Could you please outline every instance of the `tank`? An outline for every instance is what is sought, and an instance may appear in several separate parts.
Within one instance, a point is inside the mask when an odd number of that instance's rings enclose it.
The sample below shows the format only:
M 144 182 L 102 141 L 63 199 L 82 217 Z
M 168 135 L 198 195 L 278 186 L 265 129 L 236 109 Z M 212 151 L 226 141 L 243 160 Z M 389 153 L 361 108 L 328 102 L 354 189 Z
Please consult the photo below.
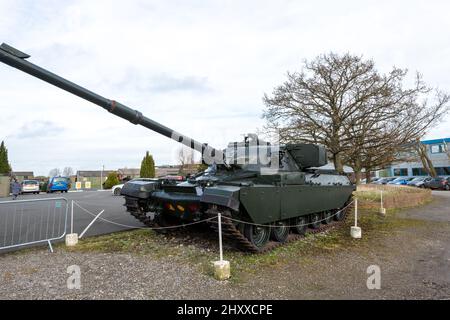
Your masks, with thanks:
M 189 224 L 208 219 L 211 228 L 217 230 L 217 215 L 221 214 L 223 235 L 232 241 L 242 250 L 252 252 L 264 252 L 278 245 L 302 236 L 307 232 L 319 232 L 341 223 L 350 209 L 351 198 L 355 187 L 347 177 L 332 170 L 323 170 L 319 168 L 327 163 L 327 154 L 324 147 L 312 144 L 271 144 L 258 138 L 255 134 L 247 134 L 242 141 L 232 142 L 224 149 L 217 149 L 181 134 L 145 116 L 140 112 L 115 101 L 101 96 L 27 61 L 30 56 L 6 44 L 1 44 L 0 49 L 0 61 L 91 102 L 136 125 L 141 125 L 151 130 L 174 140 L 201 153 L 203 163 L 209 164 L 206 170 L 180 183 L 159 179 L 152 181 L 129 181 L 123 187 L 121 193 L 124 197 L 127 211 L 146 225 L 153 227 Z

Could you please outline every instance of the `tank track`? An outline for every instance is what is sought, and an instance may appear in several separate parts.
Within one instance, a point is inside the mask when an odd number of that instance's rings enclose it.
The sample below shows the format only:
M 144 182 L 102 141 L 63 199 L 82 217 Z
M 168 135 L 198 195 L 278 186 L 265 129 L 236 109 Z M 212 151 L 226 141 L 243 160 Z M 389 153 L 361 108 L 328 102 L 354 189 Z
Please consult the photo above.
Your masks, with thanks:
M 236 226 L 231 219 L 231 213 L 229 209 L 225 208 L 225 210 L 213 209 L 212 208 L 208 209 L 206 213 L 211 217 L 217 216 L 220 210 L 222 214 L 222 235 L 230 241 L 234 241 L 239 249 L 246 252 L 255 253 L 265 253 L 285 244 L 304 238 L 306 234 L 314 234 L 321 233 L 339 226 L 343 225 L 346 221 L 348 214 L 353 209 L 353 204 L 349 205 L 347 201 L 348 207 L 343 211 L 344 217 L 339 221 L 334 221 L 328 224 L 321 224 L 320 228 L 313 229 L 308 226 L 305 235 L 297 234 L 290 232 L 286 242 L 279 242 L 271 240 L 262 248 L 258 248 L 247 239 Z M 210 220 L 208 222 L 215 231 L 218 232 L 218 220 Z
M 149 217 L 147 217 L 146 212 L 142 210 L 141 206 L 139 204 L 139 200 L 134 198 L 126 197 L 125 198 L 125 202 L 124 206 L 126 207 L 128 212 L 138 220 L 145 225 L 149 227 L 159 227 L 159 225 L 153 220 Z
M 240 250 L 251 253 L 265 253 L 285 244 L 304 238 L 306 234 L 314 234 L 321 233 L 339 226 L 343 225 L 346 221 L 349 212 L 351 212 L 354 204 L 348 205 L 351 200 L 344 205 L 348 206 L 344 211 L 342 220 L 338 221 L 334 221 L 328 224 L 321 224 L 320 228 L 313 229 L 308 226 L 305 235 L 297 234 L 290 232 L 286 242 L 269 241 L 264 248 L 258 248 L 247 239 L 236 226 L 230 218 L 232 217 L 229 208 L 224 208 L 219 211 L 219 208 L 215 209 L 210 208 L 206 212 L 208 218 L 216 217 L 220 211 L 222 214 L 222 236 L 228 240 L 234 242 Z M 139 205 L 138 200 L 133 198 L 127 198 L 125 205 L 129 213 L 145 225 L 151 228 L 163 227 L 156 222 L 146 215 L 146 214 Z M 208 221 L 209 226 L 218 233 L 218 221 L 214 219 Z

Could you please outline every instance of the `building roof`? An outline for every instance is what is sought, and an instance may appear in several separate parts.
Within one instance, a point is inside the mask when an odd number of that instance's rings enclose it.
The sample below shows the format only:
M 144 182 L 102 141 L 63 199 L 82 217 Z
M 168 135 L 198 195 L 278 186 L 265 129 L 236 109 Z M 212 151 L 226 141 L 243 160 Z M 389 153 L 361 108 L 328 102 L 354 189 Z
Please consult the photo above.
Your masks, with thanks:
M 140 175 L 140 169 L 138 168 L 122 168 L 117 170 L 118 174 L 127 175 Z
M 442 138 L 438 139 L 428 140 L 420 141 L 424 144 L 436 144 L 445 142 L 450 143 L 450 138 Z
M 28 172 L 24 171 L 15 171 L 10 173 L 14 176 L 34 176 L 34 172 L 32 171 Z
M 105 171 L 97 170 L 85 170 L 81 171 L 77 171 L 77 176 L 86 177 L 100 177 L 103 175 L 104 177 L 108 175 L 110 173 L 116 171 L 110 170 L 103 170 Z

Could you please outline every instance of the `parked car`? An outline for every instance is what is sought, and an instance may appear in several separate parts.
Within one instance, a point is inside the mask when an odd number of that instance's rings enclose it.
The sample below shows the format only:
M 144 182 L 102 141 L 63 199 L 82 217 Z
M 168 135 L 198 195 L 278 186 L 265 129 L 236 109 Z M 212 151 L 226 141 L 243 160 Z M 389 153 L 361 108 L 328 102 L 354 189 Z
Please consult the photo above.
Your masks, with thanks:
M 450 187 L 449 180 L 445 178 L 441 177 L 436 177 L 438 178 L 433 178 L 428 181 L 424 183 L 424 187 L 432 189 L 449 190 L 450 190 Z
M 121 190 L 124 185 L 125 184 L 118 184 L 120 185 L 116 185 L 112 187 L 112 194 L 116 196 L 119 196 L 121 194 Z
M 400 177 L 388 182 L 387 184 L 394 185 L 408 185 L 406 184 L 414 178 L 412 177 Z
M 393 180 L 397 178 L 395 177 L 383 177 L 385 178 L 381 178 L 374 182 L 372 183 L 377 184 L 382 184 L 384 185 Z
M 47 193 L 51 193 L 59 191 L 62 193 L 62 192 L 66 192 L 66 194 L 71 187 L 71 184 L 70 179 L 71 178 L 58 176 L 59 177 L 54 177 L 49 180 L 47 187 Z
M 37 180 L 24 180 L 21 184 L 21 193 L 28 193 L 39 194 L 40 190 L 39 183 Z
M 423 176 L 421 177 L 417 177 L 411 180 L 407 185 L 410 186 L 419 187 L 423 188 L 424 187 L 424 183 L 429 181 L 430 179 L 431 181 L 431 177 L 427 176 Z

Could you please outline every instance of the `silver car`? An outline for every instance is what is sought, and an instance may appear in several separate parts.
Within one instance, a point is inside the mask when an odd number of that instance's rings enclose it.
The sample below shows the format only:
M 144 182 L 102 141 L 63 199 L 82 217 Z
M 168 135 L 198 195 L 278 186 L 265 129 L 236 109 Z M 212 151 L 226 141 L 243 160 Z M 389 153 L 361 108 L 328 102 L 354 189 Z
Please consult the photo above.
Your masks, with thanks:
M 39 194 L 40 190 L 39 182 L 36 180 L 24 180 L 21 184 L 21 193 L 28 193 Z

